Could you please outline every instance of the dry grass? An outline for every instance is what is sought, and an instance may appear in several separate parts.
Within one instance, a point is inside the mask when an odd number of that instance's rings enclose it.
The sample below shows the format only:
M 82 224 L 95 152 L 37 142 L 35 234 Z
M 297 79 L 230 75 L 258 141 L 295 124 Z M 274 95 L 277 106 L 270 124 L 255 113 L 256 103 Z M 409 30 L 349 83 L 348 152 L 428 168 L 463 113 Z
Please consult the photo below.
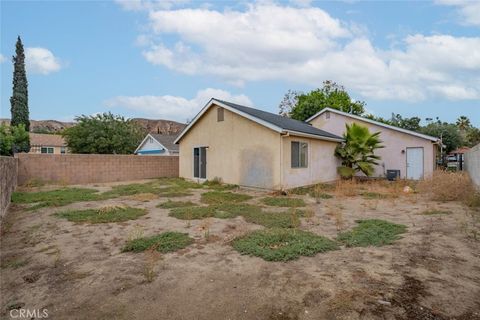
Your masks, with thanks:
M 434 172 L 432 176 L 429 178 L 419 182 L 417 188 L 419 192 L 427 195 L 431 200 L 438 201 L 468 201 L 472 194 L 476 194 L 470 178 L 466 172 L 450 172 L 438 170 Z
M 151 248 L 146 251 L 145 258 L 145 260 L 143 274 L 146 282 L 150 283 L 153 282 L 156 276 L 155 268 L 157 264 L 157 263 L 161 258 L 161 254 L 155 248 Z
M 151 193 L 138 193 L 140 194 L 136 194 L 128 196 L 127 199 L 132 200 L 144 202 L 147 202 L 153 200 L 158 199 L 158 195 Z

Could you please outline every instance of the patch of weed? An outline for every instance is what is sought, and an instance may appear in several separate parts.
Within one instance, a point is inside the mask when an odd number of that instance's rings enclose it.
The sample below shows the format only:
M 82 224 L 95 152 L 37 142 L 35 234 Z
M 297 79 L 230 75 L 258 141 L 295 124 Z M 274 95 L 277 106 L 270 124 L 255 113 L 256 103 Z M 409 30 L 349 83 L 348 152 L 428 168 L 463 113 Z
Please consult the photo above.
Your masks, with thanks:
M 157 207 L 167 209 L 183 207 L 192 207 L 196 204 L 190 201 L 174 201 L 168 200 L 168 201 L 158 204 Z
M 449 211 L 443 210 L 434 209 L 430 210 L 426 210 L 419 214 L 426 215 L 438 215 L 451 214 L 451 212 Z
M 9 268 L 16 269 L 24 266 L 28 264 L 30 260 L 26 259 L 13 258 L 8 260 L 2 259 L 2 260 L 0 265 L 1 269 Z
M 57 190 L 34 192 L 14 192 L 12 195 L 12 202 L 25 204 L 34 203 L 37 204 L 29 208 L 31 210 L 43 207 L 56 206 L 61 206 L 80 201 L 88 201 L 97 200 L 99 194 L 96 189 L 78 188 L 63 188 Z
M 127 242 L 122 251 L 125 252 L 131 251 L 134 252 L 140 252 L 144 251 L 148 249 L 154 249 L 162 253 L 172 252 L 186 247 L 192 243 L 193 239 L 189 237 L 187 233 L 173 232 L 165 232 L 154 236 L 135 239 Z
M 397 224 L 382 220 L 376 219 L 370 219 L 366 220 L 361 220 L 355 221 L 359 224 L 351 230 L 346 232 L 340 233 L 337 238 L 338 241 L 344 244 L 348 247 L 356 247 L 379 246 L 388 245 L 399 239 L 401 234 L 406 232 L 407 227 L 403 225 Z
M 55 216 L 66 219 L 73 222 L 101 223 L 118 222 L 136 219 L 144 215 L 148 212 L 144 209 L 135 208 L 129 207 L 114 207 L 107 207 L 98 209 L 76 210 L 61 212 L 55 214 Z
M 301 256 L 312 256 L 318 253 L 338 249 L 337 244 L 333 241 L 326 238 L 309 232 L 292 229 L 266 229 L 264 230 L 255 231 L 234 240 L 232 243 L 234 249 L 241 253 L 260 257 L 267 261 L 287 261 L 296 259 Z
M 271 206 L 286 207 L 304 207 L 306 203 L 302 200 L 304 199 L 285 197 L 268 197 L 261 199 L 261 203 L 262 202 L 267 205 Z
M 384 199 L 388 197 L 386 196 L 388 195 L 375 192 L 362 192 L 361 195 L 362 196 L 367 199 Z
M 263 211 L 259 209 L 246 212 L 243 215 L 244 219 L 248 222 L 257 224 L 262 225 L 268 228 L 294 228 L 300 225 L 299 215 L 296 211 L 290 210 L 286 212 L 273 212 Z
M 228 192 L 212 191 L 208 191 L 210 192 L 203 193 L 201 196 L 201 202 L 208 204 L 219 205 L 219 204 L 228 203 L 235 203 L 242 202 L 248 200 L 252 198 L 252 196 L 244 194 Z
M 226 184 L 222 183 L 221 179 L 215 179 L 211 180 L 208 180 L 202 184 L 204 185 L 202 186 L 206 186 L 207 188 L 219 191 L 231 190 L 239 188 L 238 187 L 238 185 L 228 184 Z

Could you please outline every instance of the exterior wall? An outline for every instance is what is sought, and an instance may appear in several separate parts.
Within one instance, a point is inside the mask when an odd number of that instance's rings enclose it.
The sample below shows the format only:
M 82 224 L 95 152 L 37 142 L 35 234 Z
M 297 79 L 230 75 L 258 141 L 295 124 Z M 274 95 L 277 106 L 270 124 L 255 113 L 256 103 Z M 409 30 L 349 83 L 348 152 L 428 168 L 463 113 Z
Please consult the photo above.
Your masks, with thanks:
M 334 151 L 336 147 L 337 143 L 335 142 L 291 136 L 283 137 L 283 175 L 282 179 L 284 188 L 286 189 L 323 182 L 333 181 L 337 179 L 337 168 L 340 164 L 340 162 L 334 155 Z M 298 141 L 308 143 L 308 163 L 307 168 L 291 168 L 291 141 Z
M 23 184 L 33 179 L 41 180 L 47 182 L 72 184 L 93 183 L 123 181 L 152 178 L 167 177 L 178 177 L 178 156 L 152 157 L 143 157 L 132 155 L 114 155 L 80 154 L 54 155 L 50 154 L 31 154 L 21 153 L 15 155 L 18 159 L 18 184 Z
M 9 206 L 12 192 L 15 190 L 17 183 L 18 163 L 17 158 L 0 156 L 0 223 Z
M 480 144 L 478 144 L 465 154 L 465 169 L 469 174 L 472 180 L 475 185 L 480 188 Z
M 193 147 L 207 146 L 207 167 L 206 179 L 211 180 L 217 177 L 228 183 L 261 188 L 274 189 L 280 188 L 280 171 L 281 166 L 280 159 L 280 134 L 225 109 L 224 114 L 224 121 L 217 122 L 217 106 L 212 106 L 196 123 L 180 141 L 180 176 L 189 179 L 193 179 Z
M 313 126 L 332 133 L 338 135 L 342 136 L 345 131 L 345 123 L 350 124 L 354 122 L 360 125 L 368 127 L 371 132 L 381 132 L 380 137 L 385 148 L 379 149 L 375 152 L 382 158 L 375 170 L 374 176 L 382 177 L 386 175 L 386 170 L 391 169 L 399 169 L 401 174 L 401 178 L 406 178 L 406 147 L 422 147 L 424 151 L 424 176 L 428 177 L 432 174 L 435 167 L 435 161 L 437 146 L 428 140 L 383 127 L 335 113 L 330 111 L 330 118 L 326 119 L 327 111 L 310 122 Z
M 31 154 L 41 154 L 41 148 L 42 146 L 34 145 L 35 146 L 31 146 L 31 148 L 29 152 Z M 44 147 L 53 147 L 54 149 L 54 153 L 52 154 L 61 154 L 61 147 L 59 146 L 43 146 Z M 65 148 L 65 152 L 68 153 L 68 148 Z

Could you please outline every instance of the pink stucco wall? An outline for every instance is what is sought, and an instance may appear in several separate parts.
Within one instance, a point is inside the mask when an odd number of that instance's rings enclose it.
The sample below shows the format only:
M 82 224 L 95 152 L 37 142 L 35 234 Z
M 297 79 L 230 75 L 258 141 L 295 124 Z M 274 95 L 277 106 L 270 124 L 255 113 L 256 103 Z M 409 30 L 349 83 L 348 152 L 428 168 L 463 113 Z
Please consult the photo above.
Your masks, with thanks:
M 427 177 L 431 175 L 435 167 L 435 158 L 437 147 L 432 141 L 380 126 L 339 114 L 329 111 L 330 117 L 328 120 L 325 112 L 309 122 L 314 126 L 321 129 L 341 136 L 345 131 L 345 123 L 350 124 L 354 122 L 364 126 L 368 127 L 371 132 L 381 132 L 380 137 L 385 147 L 375 152 L 381 157 L 378 165 L 375 169 L 375 176 L 385 176 L 387 169 L 400 169 L 402 179 L 406 177 L 406 148 L 417 147 L 422 147 L 424 151 L 424 176 Z

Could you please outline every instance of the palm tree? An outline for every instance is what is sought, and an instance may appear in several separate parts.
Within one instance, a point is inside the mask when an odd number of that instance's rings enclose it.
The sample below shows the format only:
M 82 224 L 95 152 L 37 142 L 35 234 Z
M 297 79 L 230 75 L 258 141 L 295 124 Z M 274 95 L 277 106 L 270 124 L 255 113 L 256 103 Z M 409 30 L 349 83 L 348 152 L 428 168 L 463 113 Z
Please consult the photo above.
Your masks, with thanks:
M 337 146 L 334 154 L 342 160 L 342 166 L 337 168 L 339 173 L 343 178 L 353 178 L 356 172 L 361 172 L 370 177 L 374 171 L 374 165 L 378 165 L 377 159 L 378 160 L 382 159 L 379 156 L 374 154 L 374 150 L 385 147 L 380 143 L 382 142 L 379 138 L 380 132 L 370 133 L 367 127 L 366 127 L 353 123 L 350 125 L 346 124 L 346 131 L 343 136 L 346 141 L 342 144 Z
M 456 123 L 457 127 L 462 131 L 464 131 L 469 128 L 471 127 L 471 123 L 468 117 L 465 116 L 461 116 L 457 119 Z

